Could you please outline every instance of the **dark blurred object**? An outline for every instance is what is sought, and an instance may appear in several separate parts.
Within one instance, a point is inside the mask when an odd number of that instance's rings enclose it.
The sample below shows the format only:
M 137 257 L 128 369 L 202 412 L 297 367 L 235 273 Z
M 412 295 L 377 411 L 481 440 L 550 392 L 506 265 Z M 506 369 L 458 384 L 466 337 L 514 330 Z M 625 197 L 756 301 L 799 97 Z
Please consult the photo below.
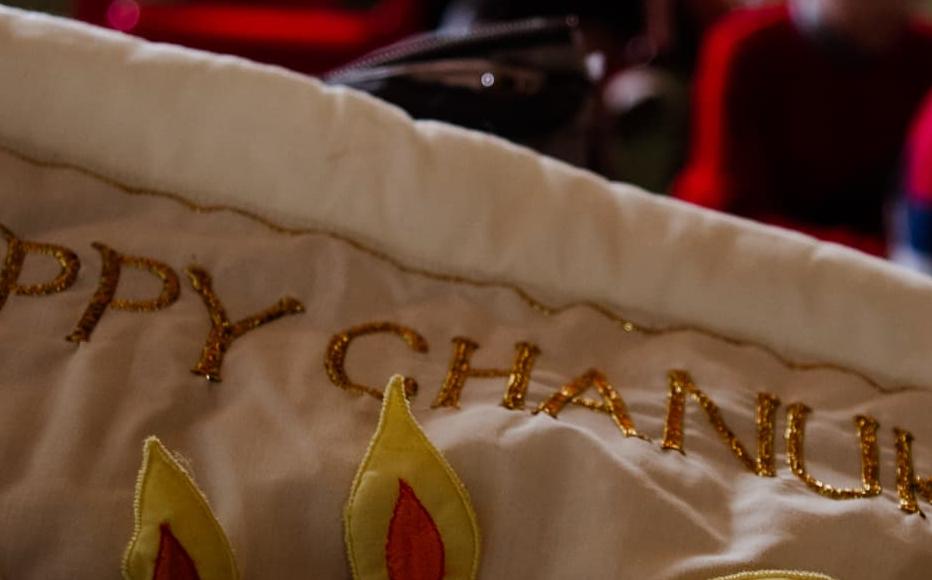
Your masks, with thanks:
M 657 58 L 655 63 L 683 75 L 691 75 L 694 69 L 696 58 L 702 38 L 707 30 L 734 8 L 739 0 L 652 0 L 647 5 L 645 40 Z
M 577 0 L 571 3 L 564 0 L 456 0 L 448 6 L 443 25 L 447 27 L 471 26 L 482 23 L 521 20 L 531 17 L 560 18 L 571 12 L 586 26 L 590 22 L 597 23 L 621 36 L 627 36 L 640 29 L 644 11 L 644 2 L 637 0 L 625 0 L 618 2 L 606 2 L 602 0 Z
M 587 63 L 599 71 L 594 76 L 596 97 L 591 108 L 590 157 L 587 167 L 610 178 L 636 184 L 654 191 L 666 191 L 683 161 L 688 123 L 688 83 L 695 58 L 695 48 L 704 29 L 731 9 L 734 0 L 630 0 L 619 2 L 596 0 L 453 0 L 442 20 L 444 26 L 458 27 L 479 25 L 490 20 L 503 20 L 572 12 L 578 16 L 581 40 Z
M 586 105 L 594 93 L 587 73 L 575 17 L 554 19 L 536 19 L 487 25 L 464 30 L 444 30 L 418 36 L 379 50 L 327 76 L 327 82 L 346 85 L 368 92 L 403 108 L 415 118 L 440 120 L 502 136 L 579 165 L 587 166 Z
M 624 47 L 629 40 L 638 36 L 643 31 L 645 18 L 645 5 L 656 0 L 625 0 L 617 2 L 607 2 L 603 0 L 577 0 L 573 2 L 562 0 L 453 0 L 449 5 L 440 26 L 456 29 L 479 26 L 494 22 L 514 21 L 536 17 L 559 18 L 571 13 L 577 18 L 585 53 L 599 52 L 604 59 L 603 69 L 611 71 L 623 66 L 622 60 L 626 58 Z
M 685 155 L 689 112 L 688 83 L 680 76 L 661 66 L 634 66 L 615 73 L 606 83 L 602 93 L 606 135 L 602 140 L 606 145 L 606 177 L 636 184 L 654 192 L 666 192 L 679 169 Z
M 784 6 L 735 12 L 715 26 L 705 42 L 696 80 L 690 160 L 674 189 L 677 196 L 695 203 L 801 231 L 877 254 L 886 254 L 885 206 L 894 187 L 898 161 L 910 119 L 932 82 L 932 32 L 924 25 L 904 19 L 902 28 L 882 45 L 870 46 L 820 17 L 807 18 L 803 7 L 818 5 L 799 2 L 799 12 Z M 847 0 L 849 7 L 878 6 L 886 0 Z
M 216 52 L 233 54 L 311 74 L 318 74 L 347 62 L 373 49 L 420 30 L 423 18 L 422 0 L 383 0 L 372 2 L 338 2 L 331 0 L 276 2 L 164 2 L 137 0 L 77 0 L 75 16 L 88 22 L 134 34 L 150 40 L 173 43 Z
M 60 16 L 71 16 L 73 9 L 72 0 L 3 0 L 3 4 L 9 6 L 48 13 Z
M 617 55 L 607 60 L 609 67 L 602 91 L 602 101 L 605 135 L 601 141 L 605 144 L 605 174 L 610 178 L 634 183 L 654 192 L 668 191 L 685 158 L 688 129 L 689 99 L 689 83 L 694 69 L 696 48 L 704 31 L 732 8 L 732 0 L 651 0 L 644 3 L 643 26 L 616 48 Z M 612 50 L 611 44 L 603 43 L 600 48 L 604 51 Z

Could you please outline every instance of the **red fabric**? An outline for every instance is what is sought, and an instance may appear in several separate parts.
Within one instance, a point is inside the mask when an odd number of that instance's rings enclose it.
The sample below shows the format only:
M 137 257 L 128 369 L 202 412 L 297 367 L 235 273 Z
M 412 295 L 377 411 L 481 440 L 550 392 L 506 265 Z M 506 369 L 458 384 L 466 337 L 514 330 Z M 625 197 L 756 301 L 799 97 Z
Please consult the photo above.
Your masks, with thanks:
M 140 12 L 140 21 L 133 31 L 139 34 L 160 34 L 201 39 L 236 39 L 240 42 L 260 42 L 278 44 L 306 45 L 313 48 L 365 42 L 370 33 L 365 20 L 345 12 L 330 10 L 299 10 L 253 6 L 219 5 L 157 5 L 145 6 Z
M 907 163 L 907 190 L 912 201 L 928 206 L 932 206 L 932 93 L 927 98 L 912 130 Z
M 814 235 L 864 249 L 884 247 L 883 206 L 887 195 L 893 191 L 900 154 L 911 116 L 932 83 L 932 32 L 915 24 L 885 54 L 859 55 L 798 30 L 785 5 L 754 10 L 738 11 L 719 22 L 708 35 L 701 54 L 694 97 L 694 125 L 689 161 L 674 185 L 674 194 L 685 201 L 798 229 Z
M 399 493 L 390 524 L 386 546 L 386 563 L 390 580 L 441 580 L 444 576 L 444 547 L 440 533 L 435 523 L 410 486 L 403 480 L 399 478 Z
M 235 54 L 258 61 L 281 65 L 301 72 L 320 74 L 419 30 L 421 25 L 422 0 L 381 0 L 367 10 L 340 9 L 336 1 L 302 2 L 291 0 L 284 6 L 277 3 L 246 2 L 238 4 L 214 0 L 199 2 L 160 3 L 153 0 L 77 0 L 75 10 L 78 17 L 92 23 L 116 28 L 155 41 L 174 43 L 215 52 Z M 119 22 L 112 21 L 114 14 L 120 14 Z
M 737 11 L 709 33 L 703 47 L 694 89 L 694 117 L 693 140 L 689 164 L 679 178 L 675 188 L 678 197 L 696 204 L 717 209 L 725 209 L 734 195 L 733 189 L 724 168 L 726 164 L 725 154 L 730 147 L 727 134 L 726 100 L 734 82 L 734 73 L 731 69 L 744 42 L 758 31 L 785 19 L 785 9 L 754 12 Z
M 195 564 L 184 548 L 172 533 L 170 527 L 166 522 L 160 526 L 160 542 L 154 570 L 152 580 L 200 580 Z
M 920 113 L 917 117 L 912 131 L 908 149 L 904 180 L 906 219 L 899 224 L 902 229 L 901 239 L 906 242 L 912 251 L 923 258 L 932 268 L 932 92 L 926 100 Z

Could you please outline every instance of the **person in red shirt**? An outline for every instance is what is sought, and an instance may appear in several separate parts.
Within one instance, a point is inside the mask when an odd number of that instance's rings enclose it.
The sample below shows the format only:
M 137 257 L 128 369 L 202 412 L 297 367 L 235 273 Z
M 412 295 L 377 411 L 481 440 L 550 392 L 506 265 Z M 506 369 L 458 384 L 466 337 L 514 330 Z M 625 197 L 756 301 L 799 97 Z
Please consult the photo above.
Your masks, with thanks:
M 906 151 L 903 178 L 902 212 L 898 212 L 898 233 L 897 246 L 892 257 L 898 263 L 917 270 L 932 274 L 932 92 L 926 98 L 912 129 Z
M 705 38 L 696 78 L 692 143 L 688 161 L 672 188 L 675 196 L 693 203 L 792 228 L 879 255 L 887 253 L 885 206 L 894 189 L 899 159 L 910 120 L 932 82 L 932 29 L 911 18 L 911 0 L 791 0 L 788 4 L 735 12 L 720 21 Z

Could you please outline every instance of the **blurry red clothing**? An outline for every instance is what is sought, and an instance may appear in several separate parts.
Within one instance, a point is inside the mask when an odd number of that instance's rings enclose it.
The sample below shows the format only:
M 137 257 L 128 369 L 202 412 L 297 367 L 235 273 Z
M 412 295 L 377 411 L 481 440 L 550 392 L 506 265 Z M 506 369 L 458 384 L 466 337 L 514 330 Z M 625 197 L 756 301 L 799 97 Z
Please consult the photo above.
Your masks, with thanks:
M 916 118 L 911 134 L 907 157 L 907 172 L 905 183 L 910 201 L 932 211 L 932 92 L 927 97 L 919 114 Z
M 907 150 L 904 177 L 902 185 L 905 216 L 898 223 L 901 229 L 898 241 L 897 258 L 905 264 L 932 274 L 932 92 L 927 97 L 913 127 Z
M 689 161 L 674 187 L 674 194 L 687 201 L 800 230 L 874 253 L 884 252 L 884 203 L 894 190 L 899 158 L 911 118 L 932 82 L 932 29 L 915 23 L 884 53 L 866 53 L 824 33 L 799 29 L 785 6 L 735 12 L 718 23 L 705 40 L 695 86 L 693 136 Z

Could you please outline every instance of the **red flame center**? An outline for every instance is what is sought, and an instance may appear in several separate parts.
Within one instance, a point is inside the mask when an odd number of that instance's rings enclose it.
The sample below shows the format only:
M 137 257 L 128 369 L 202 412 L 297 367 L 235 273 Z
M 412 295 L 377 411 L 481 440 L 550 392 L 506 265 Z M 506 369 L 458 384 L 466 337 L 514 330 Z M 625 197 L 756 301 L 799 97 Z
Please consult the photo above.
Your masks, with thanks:
M 155 563 L 152 580 L 200 580 L 193 560 L 173 534 L 168 523 L 161 523 L 160 528 L 160 541 L 158 554 Z
M 389 527 L 386 545 L 386 563 L 390 580 L 441 580 L 444 575 L 444 546 L 440 532 L 430 514 L 422 504 L 409 484 L 399 478 L 399 493 Z

